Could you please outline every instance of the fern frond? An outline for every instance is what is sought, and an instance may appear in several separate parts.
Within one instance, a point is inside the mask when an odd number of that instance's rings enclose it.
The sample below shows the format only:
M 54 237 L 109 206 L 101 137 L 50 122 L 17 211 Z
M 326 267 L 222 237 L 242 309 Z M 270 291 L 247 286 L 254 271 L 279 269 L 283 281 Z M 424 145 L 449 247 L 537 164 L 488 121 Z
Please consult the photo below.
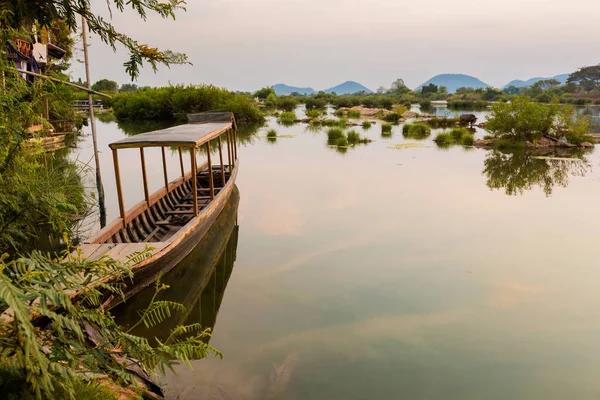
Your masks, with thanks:
M 138 311 L 138 313 L 142 322 L 148 328 L 152 327 L 164 321 L 165 319 L 170 317 L 172 311 L 181 312 L 185 312 L 185 308 L 182 304 L 170 301 L 153 301 L 148 308 L 142 311 Z

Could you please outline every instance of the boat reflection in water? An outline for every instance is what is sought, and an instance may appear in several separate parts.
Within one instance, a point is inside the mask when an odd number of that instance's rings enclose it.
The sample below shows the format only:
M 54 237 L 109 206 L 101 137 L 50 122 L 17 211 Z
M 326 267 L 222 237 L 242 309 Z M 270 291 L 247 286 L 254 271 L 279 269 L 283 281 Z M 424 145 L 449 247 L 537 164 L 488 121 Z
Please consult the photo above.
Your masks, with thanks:
M 239 199 L 239 188 L 235 187 L 223 210 L 198 246 L 174 268 L 161 278 L 161 282 L 170 288 L 159 293 L 156 299 L 173 301 L 184 305 L 185 312 L 175 313 L 161 323 L 151 328 L 147 328 L 141 324 L 130 333 L 148 338 L 152 342 L 155 338 L 165 341 L 172 329 L 180 325 L 200 323 L 203 328 L 213 328 L 227 284 L 235 263 L 238 235 L 237 214 Z M 111 310 L 117 322 L 126 329 L 139 321 L 139 311 L 147 308 L 155 291 L 154 284 Z

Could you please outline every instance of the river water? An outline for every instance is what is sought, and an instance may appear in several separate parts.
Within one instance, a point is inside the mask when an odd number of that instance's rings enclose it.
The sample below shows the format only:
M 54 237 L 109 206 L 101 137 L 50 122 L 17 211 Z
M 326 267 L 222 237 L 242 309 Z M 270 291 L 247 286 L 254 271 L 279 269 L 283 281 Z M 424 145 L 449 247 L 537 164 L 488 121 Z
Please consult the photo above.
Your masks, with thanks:
M 272 118 L 254 134 L 240 134 L 239 200 L 236 194 L 204 243 L 163 280 L 172 286 L 166 296 L 187 305 L 185 315 L 176 316 L 176 323 L 199 322 L 214 329 L 210 343 L 224 354 L 223 360 L 211 358 L 192 362 L 193 371 L 182 365 L 163 379 L 169 397 L 175 399 L 514 399 L 599 399 L 600 387 L 596 369 L 600 362 L 600 245 L 600 221 L 596 211 L 600 193 L 600 150 L 568 160 L 512 155 L 459 147 L 438 149 L 430 138 L 420 141 L 403 138 L 400 125 L 395 127 L 391 138 L 381 138 L 379 123 L 369 130 L 355 129 L 375 142 L 344 150 L 327 147 L 325 131 L 311 131 L 303 124 L 283 128 Z M 111 157 L 107 144 L 132 132 L 153 128 L 130 124 L 123 130 L 115 121 L 97 122 L 109 222 L 117 215 Z M 134 151 L 120 157 L 127 207 L 143 198 L 139 159 Z M 152 294 L 147 291 L 115 311 L 123 325 L 130 324 Z M 147 154 L 152 191 L 162 184 L 160 156 Z M 87 161 L 92 155 L 88 137 L 83 137 L 72 156 Z M 176 152 L 169 156 L 170 177 L 175 179 L 179 166 Z M 174 321 L 154 330 L 139 333 L 162 338 Z M 270 143 L 264 136 L 270 126 L 285 136 Z M 402 143 L 421 143 L 421 147 L 395 148 Z M 86 235 L 98 228 L 97 223 L 89 223 Z

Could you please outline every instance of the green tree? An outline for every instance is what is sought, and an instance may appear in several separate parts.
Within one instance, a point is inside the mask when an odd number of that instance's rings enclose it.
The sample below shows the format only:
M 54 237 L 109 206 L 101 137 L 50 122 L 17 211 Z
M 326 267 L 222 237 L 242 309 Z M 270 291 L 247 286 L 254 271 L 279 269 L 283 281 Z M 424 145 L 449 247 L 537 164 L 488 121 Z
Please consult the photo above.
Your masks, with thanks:
M 582 89 L 588 92 L 594 90 L 600 90 L 600 65 L 595 66 L 582 67 L 575 72 L 570 75 L 566 83 L 575 83 L 579 85 Z
M 92 89 L 99 92 L 109 92 L 116 93 L 118 90 L 118 83 L 115 81 L 110 80 L 106 79 L 102 79 L 92 84 Z
M 432 83 L 426 85 L 421 88 L 421 93 L 424 95 L 430 93 L 437 93 L 438 89 L 438 86 Z
M 119 89 L 119 93 L 135 92 L 139 89 L 137 85 L 135 84 L 128 83 L 126 84 L 122 84 L 120 88 Z
M 275 92 L 273 88 L 271 87 L 265 87 L 259 90 L 254 93 L 254 97 L 256 97 L 260 99 L 267 99 L 268 96 L 272 94 L 275 95 Z

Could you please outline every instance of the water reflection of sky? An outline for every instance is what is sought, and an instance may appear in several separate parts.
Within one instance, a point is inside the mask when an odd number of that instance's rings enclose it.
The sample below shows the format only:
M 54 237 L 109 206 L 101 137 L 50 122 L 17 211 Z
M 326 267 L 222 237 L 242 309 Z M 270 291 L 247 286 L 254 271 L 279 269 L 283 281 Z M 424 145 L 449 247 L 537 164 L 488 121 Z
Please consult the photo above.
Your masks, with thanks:
M 395 127 L 391 139 L 381 138 L 379 123 L 367 131 L 355 129 L 375 141 L 340 154 L 327 146 L 324 132 L 307 132 L 302 124 L 287 128 L 270 121 L 280 135 L 296 135 L 271 144 L 259 136 L 239 147 L 241 165 L 237 183 L 240 190 L 238 257 L 222 302 L 211 344 L 225 353 L 225 360 L 196 360 L 193 372 L 182 366 L 166 379 L 168 394 L 181 399 L 229 398 L 234 399 L 434 399 L 541 399 L 596 398 L 600 393 L 596 370 L 600 357 L 599 247 L 600 225 L 594 216 L 600 192 L 597 151 L 587 156 L 591 169 L 583 176 L 570 176 L 567 187 L 556 187 L 548 197 L 538 185 L 517 196 L 507 196 L 504 190 L 490 190 L 484 172 L 485 150 L 437 149 L 430 138 L 422 142 L 427 147 L 396 150 L 388 145 L 416 141 L 402 138 L 400 125 Z M 117 214 L 111 185 L 112 167 L 107 149 L 102 156 L 110 219 Z M 138 159 L 131 159 L 126 197 L 141 199 Z M 114 123 L 97 125 L 103 145 L 123 135 Z M 159 168 L 151 174 L 156 189 L 163 179 Z M 174 157 L 172 171 L 178 171 L 178 160 Z M 257 134 L 265 136 L 267 126 Z

